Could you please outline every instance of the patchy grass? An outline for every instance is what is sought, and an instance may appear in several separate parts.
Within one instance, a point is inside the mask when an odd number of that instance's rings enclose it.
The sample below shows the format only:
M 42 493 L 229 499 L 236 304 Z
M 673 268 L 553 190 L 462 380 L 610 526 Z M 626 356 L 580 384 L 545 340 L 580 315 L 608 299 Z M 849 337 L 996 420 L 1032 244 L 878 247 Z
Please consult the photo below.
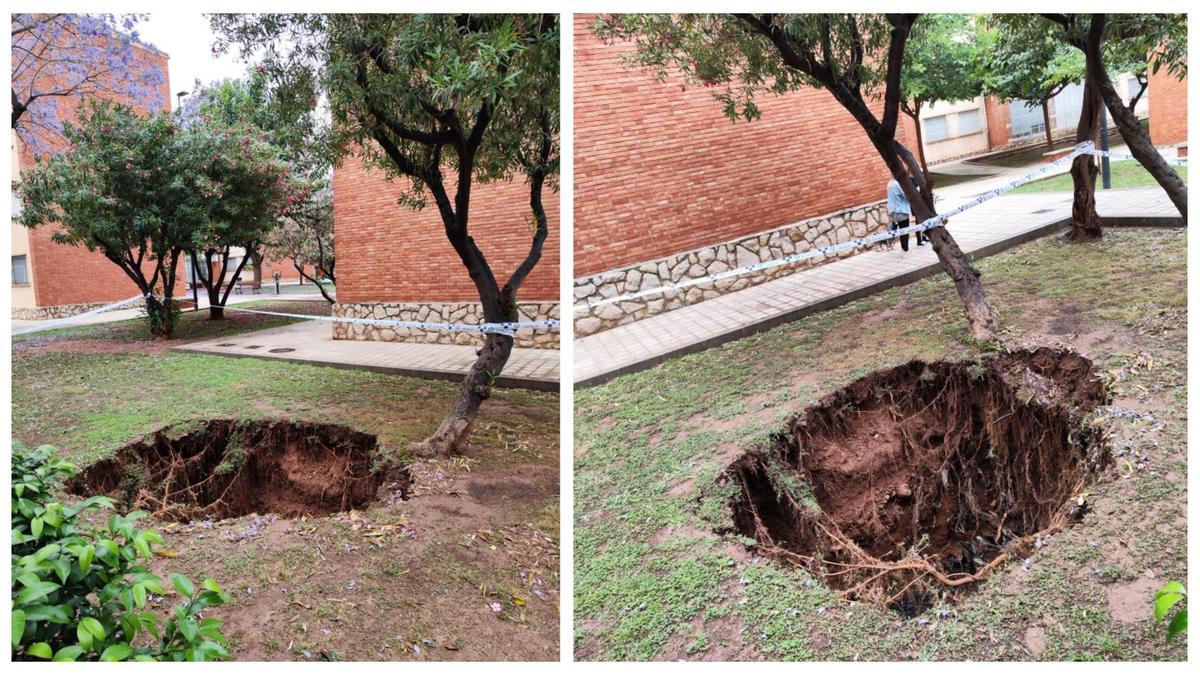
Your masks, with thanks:
M 150 335 L 147 319 L 141 317 L 125 320 L 72 326 L 13 336 L 14 346 L 38 346 L 52 342 L 71 340 L 100 340 L 129 343 L 153 343 L 157 341 Z M 223 320 L 209 320 L 208 310 L 182 312 L 173 340 L 175 344 L 212 338 L 281 326 L 302 321 L 302 319 L 249 314 L 230 309 Z M 234 305 L 248 309 L 325 316 L 330 315 L 330 305 L 324 301 L 265 299 Z M 309 285 L 310 291 L 316 291 Z
M 558 395 L 502 388 L 483 406 L 466 456 L 444 461 L 411 461 L 414 497 L 404 500 L 386 486 L 377 502 L 359 512 L 285 521 L 266 514 L 184 525 L 155 523 L 168 539 L 159 572 L 183 571 L 195 578 L 213 576 L 234 596 L 234 602 L 210 613 L 226 621 L 235 657 L 244 660 L 556 660 L 558 656 Z M 80 466 L 109 455 L 136 437 L 173 423 L 220 417 L 304 420 L 345 424 L 378 437 L 381 454 L 406 462 L 408 445 L 432 432 L 456 395 L 458 384 L 280 362 L 166 352 L 134 321 L 62 330 L 17 341 L 13 355 L 13 436 L 29 444 L 50 443 Z M 245 315 L 216 323 L 188 315 L 178 342 L 265 328 L 290 321 Z
M 1023 565 L 1010 564 L 957 604 L 943 604 L 910 621 L 886 610 L 845 601 L 799 567 L 756 557 L 747 540 L 729 533 L 732 486 L 715 483 L 724 466 L 817 398 L 866 373 L 914 359 L 958 359 L 978 354 L 965 340 L 965 321 L 949 278 L 928 279 L 577 392 L 575 427 L 575 656 L 588 660 L 657 659 L 981 660 L 1002 659 L 1183 659 L 1187 640 L 1165 646 L 1163 626 L 1152 623 L 1152 591 L 1168 579 L 1186 578 L 1186 234 L 1179 230 L 1110 231 L 1098 244 L 1070 245 L 1049 237 L 977 263 L 1010 342 L 1023 345 L 1062 344 L 1078 349 L 1114 378 L 1116 407 L 1152 415 L 1114 416 L 1110 426 L 1118 465 L 1089 488 L 1092 510 L 1081 524 L 1055 535 Z
M 1147 187 L 1157 187 L 1158 183 L 1137 161 L 1112 161 L 1111 166 L 1111 181 L 1112 189 L 1117 189 Z M 1074 188 L 1070 174 L 1063 174 L 1031 182 L 1015 189 L 1011 193 L 1026 193 L 1060 191 L 1070 191 Z M 1174 169 L 1186 184 L 1188 168 L 1176 166 Z M 1097 190 L 1101 189 L 1102 183 L 1098 176 L 1097 181 Z

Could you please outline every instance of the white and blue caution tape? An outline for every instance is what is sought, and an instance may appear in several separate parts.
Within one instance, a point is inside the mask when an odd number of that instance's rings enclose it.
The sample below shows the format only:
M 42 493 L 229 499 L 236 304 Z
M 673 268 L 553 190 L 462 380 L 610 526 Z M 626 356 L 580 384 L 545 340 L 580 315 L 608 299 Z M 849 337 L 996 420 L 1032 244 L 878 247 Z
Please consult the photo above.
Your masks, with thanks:
M 393 328 L 404 328 L 456 332 L 468 332 L 486 334 L 498 334 L 512 336 L 519 330 L 557 330 L 561 323 L 554 319 L 512 322 L 491 322 L 480 324 L 472 324 L 376 319 L 330 316 L 321 316 L 250 309 L 226 305 L 223 309 L 265 315 L 324 321 L 338 323 L 345 323 Z
M 1111 151 L 1106 151 L 1095 149 L 1088 153 L 1120 161 L 1133 160 L 1137 160 L 1131 153 L 1118 153 Z M 1165 158 L 1164 156 L 1163 161 L 1170 165 L 1181 166 L 1188 166 L 1187 157 L 1179 158 Z
M 83 318 L 120 308 L 131 303 L 144 300 L 147 296 L 137 295 L 128 299 L 90 310 L 79 314 L 43 322 L 36 325 L 23 328 L 12 331 L 12 335 L 19 335 L 48 330 L 69 325 L 77 322 Z
M 345 323 L 393 328 L 404 328 L 439 331 L 505 335 L 511 337 L 519 330 L 557 330 L 560 326 L 560 321 L 551 319 L 544 320 L 509 322 L 491 322 L 480 324 L 449 323 L 420 321 L 388 320 L 346 317 L 312 315 L 249 309 L 229 305 L 217 306 L 229 310 L 264 315 L 339 323 Z M 143 300 L 145 296 L 140 295 L 129 299 L 72 316 L 45 322 L 37 325 L 13 331 L 13 335 L 36 332 L 70 325 L 85 317 L 118 308 L 138 300 Z
M 1095 149 L 1093 141 L 1086 141 L 1077 145 L 1072 152 L 1002 186 L 983 193 L 953 209 L 935 216 L 919 224 L 853 239 L 831 245 L 808 250 L 787 256 L 734 269 L 612 297 L 574 305 L 573 310 L 578 312 L 605 305 L 640 299 L 753 273 L 781 266 L 832 255 L 885 241 L 894 240 L 901 236 L 921 232 L 944 225 L 946 220 L 1025 184 L 1038 179 L 1060 166 L 1073 161 L 1075 157 L 1085 154 L 1099 155 L 1104 153 Z

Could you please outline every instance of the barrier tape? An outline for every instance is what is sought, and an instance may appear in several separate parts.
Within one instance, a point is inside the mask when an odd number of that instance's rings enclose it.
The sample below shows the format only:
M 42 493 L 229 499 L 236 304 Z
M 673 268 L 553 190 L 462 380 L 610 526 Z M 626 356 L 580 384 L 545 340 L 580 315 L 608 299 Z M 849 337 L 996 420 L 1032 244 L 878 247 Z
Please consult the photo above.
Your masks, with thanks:
M 347 317 L 323 316 L 249 309 L 228 305 L 215 305 L 227 310 L 282 317 L 397 328 L 408 328 L 460 332 L 471 332 L 485 334 L 499 334 L 513 337 L 518 330 L 526 329 L 535 330 L 557 330 L 561 324 L 559 320 L 546 320 L 511 322 L 492 322 L 480 324 L 471 324 L 371 319 Z M 79 319 L 123 306 L 138 300 L 143 300 L 146 296 L 138 295 L 126 300 L 76 315 L 50 321 L 37 325 L 13 331 L 12 335 L 17 335 L 47 330 L 77 322 Z
M 499 334 L 513 337 L 517 330 L 527 329 L 538 330 L 556 330 L 560 325 L 560 321 L 551 319 L 545 320 L 514 322 L 492 322 L 480 324 L 468 324 L 356 318 L 352 317 L 320 316 L 249 309 L 226 305 L 223 309 L 266 315 L 333 322 L 396 328 L 410 328 L 458 332 L 475 332 L 485 334 Z
M 577 304 L 573 308 L 575 312 L 614 303 L 629 301 L 734 277 L 867 246 L 884 241 L 894 240 L 903 235 L 921 232 L 944 225 L 946 220 L 1036 179 L 1042 176 L 1058 166 L 1069 162 L 1081 154 L 1095 154 L 1094 145 L 1090 140 L 1076 146 L 1071 153 L 1034 171 L 997 188 L 983 193 L 955 208 L 915 225 L 857 238 L 843 242 L 813 249 L 776 259 L 666 285 L 590 302 Z
M 141 295 L 137 295 L 128 299 L 94 309 L 78 314 L 67 317 L 46 321 L 37 325 L 23 328 L 12 331 L 12 335 L 20 335 L 47 330 L 70 324 L 78 321 L 79 319 L 112 310 L 129 304 L 135 301 L 143 300 L 149 296 Z
M 1112 151 L 1094 150 L 1089 153 L 1098 156 L 1106 157 L 1123 161 L 1126 160 L 1137 160 L 1131 153 L 1117 153 Z M 1187 166 L 1187 158 L 1176 158 L 1172 159 L 1163 157 L 1163 161 L 1170 165 L 1183 166 Z

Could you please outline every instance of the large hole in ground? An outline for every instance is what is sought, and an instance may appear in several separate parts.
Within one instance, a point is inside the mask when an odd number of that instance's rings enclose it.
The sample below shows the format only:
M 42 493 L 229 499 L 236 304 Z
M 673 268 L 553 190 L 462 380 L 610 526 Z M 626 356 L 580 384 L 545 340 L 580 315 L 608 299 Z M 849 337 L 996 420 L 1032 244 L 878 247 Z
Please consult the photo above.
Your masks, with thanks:
M 207 518 L 222 519 L 253 513 L 274 513 L 284 517 L 328 514 L 362 507 L 374 499 L 384 480 L 396 480 L 404 492 L 408 486 L 407 474 L 401 469 L 385 471 L 373 465 L 377 442 L 374 436 L 338 425 L 283 421 L 245 421 L 221 419 L 181 424 L 159 430 L 122 448 L 114 458 L 97 462 L 71 480 L 66 487 L 76 495 L 105 494 L 116 498 L 123 508 L 144 510 L 164 520 L 185 521 Z
M 737 532 L 756 540 L 758 551 L 802 565 L 851 598 L 887 606 L 906 616 L 918 615 L 938 600 L 974 586 L 1007 559 L 1026 556 L 1037 538 L 1067 526 L 1081 515 L 1087 504 L 1078 500 L 1085 484 L 1109 463 L 1110 455 L 1102 434 L 1089 422 L 1087 412 L 1109 402 L 1105 386 L 1088 359 L 1072 352 L 1045 348 L 1004 354 L 980 361 L 928 363 L 917 361 L 867 375 L 788 420 L 786 431 L 773 435 L 770 447 L 752 449 L 728 468 L 721 480 L 733 479 L 742 488 L 731 504 Z

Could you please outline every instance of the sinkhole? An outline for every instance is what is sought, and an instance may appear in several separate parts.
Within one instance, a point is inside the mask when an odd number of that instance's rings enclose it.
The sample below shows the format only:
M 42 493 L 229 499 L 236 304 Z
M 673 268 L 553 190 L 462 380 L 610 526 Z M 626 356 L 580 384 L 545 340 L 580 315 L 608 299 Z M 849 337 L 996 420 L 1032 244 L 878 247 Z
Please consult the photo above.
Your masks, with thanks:
M 144 510 L 164 520 L 183 521 L 231 518 L 253 513 L 274 513 L 284 517 L 323 515 L 362 507 L 373 501 L 383 482 L 396 481 L 404 494 L 410 481 L 404 469 L 384 470 L 375 465 L 376 437 L 344 426 L 308 422 L 217 419 L 169 426 L 122 447 L 113 458 L 96 462 L 67 483 L 68 491 L 78 495 L 106 494 L 116 499 L 124 510 Z
M 1110 402 L 1105 384 L 1088 359 L 1067 350 L 1042 348 L 962 362 L 912 362 L 864 376 L 789 419 L 784 430 L 773 435 L 769 446 L 752 448 L 728 467 L 719 480 L 734 481 L 740 489 L 731 500 L 733 530 L 755 540 L 758 552 L 801 565 L 849 598 L 886 606 L 910 618 L 982 580 L 1005 560 L 1027 556 L 1037 538 L 1072 524 L 1084 513 L 1083 487 L 1111 462 L 1107 442 L 1086 413 Z

